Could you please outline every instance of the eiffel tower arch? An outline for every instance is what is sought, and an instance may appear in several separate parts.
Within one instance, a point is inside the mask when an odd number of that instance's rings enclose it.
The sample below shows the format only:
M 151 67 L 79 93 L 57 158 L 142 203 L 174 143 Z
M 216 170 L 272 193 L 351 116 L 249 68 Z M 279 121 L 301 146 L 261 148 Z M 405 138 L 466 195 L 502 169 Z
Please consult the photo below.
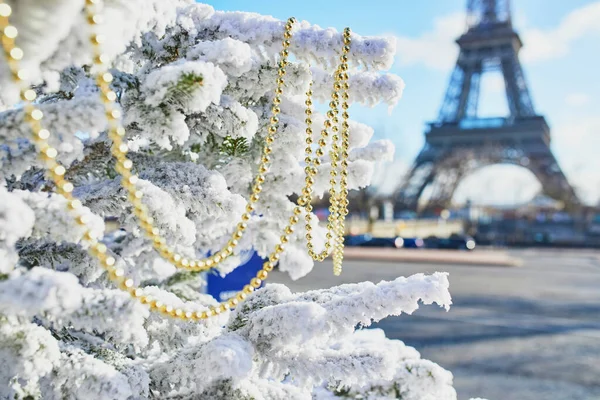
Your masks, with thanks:
M 465 176 L 484 166 L 505 163 L 521 166 L 531 171 L 541 183 L 543 193 L 564 203 L 566 207 L 576 207 L 579 203 L 574 190 L 567 180 L 550 148 L 551 139 L 549 127 L 544 117 L 535 112 L 518 55 L 523 43 L 511 24 L 510 0 L 467 0 L 467 31 L 455 41 L 461 49 L 436 122 L 430 123 L 425 135 L 426 142 L 394 197 L 396 210 L 418 210 L 421 202 L 421 211 L 447 208 L 458 185 Z M 489 118 L 478 118 L 477 113 L 481 78 L 483 74 L 490 71 L 499 71 L 503 77 L 509 113 L 507 117 Z M 431 197 L 425 205 L 420 199 L 427 186 L 431 186 Z

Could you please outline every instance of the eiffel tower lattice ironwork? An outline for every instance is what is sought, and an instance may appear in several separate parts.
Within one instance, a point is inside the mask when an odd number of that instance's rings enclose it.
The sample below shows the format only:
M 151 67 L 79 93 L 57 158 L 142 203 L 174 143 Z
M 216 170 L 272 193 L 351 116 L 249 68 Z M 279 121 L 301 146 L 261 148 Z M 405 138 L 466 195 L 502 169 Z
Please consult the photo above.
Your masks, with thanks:
M 395 210 L 412 210 L 431 211 L 448 207 L 460 180 L 479 167 L 495 164 L 506 163 L 525 167 L 535 175 L 541 184 L 543 193 L 549 197 L 563 201 L 568 208 L 579 204 L 576 194 L 563 173 L 550 149 L 550 130 L 545 118 L 535 112 L 518 56 L 522 41 L 512 26 L 509 0 L 468 0 L 467 31 L 456 41 L 461 49 L 437 121 L 429 124 L 425 146 L 418 155 L 412 167 L 394 196 Z M 504 79 L 509 115 L 501 118 L 478 118 L 477 113 L 481 76 L 491 70 L 500 71 Z M 425 188 L 432 185 L 429 201 L 419 201 Z

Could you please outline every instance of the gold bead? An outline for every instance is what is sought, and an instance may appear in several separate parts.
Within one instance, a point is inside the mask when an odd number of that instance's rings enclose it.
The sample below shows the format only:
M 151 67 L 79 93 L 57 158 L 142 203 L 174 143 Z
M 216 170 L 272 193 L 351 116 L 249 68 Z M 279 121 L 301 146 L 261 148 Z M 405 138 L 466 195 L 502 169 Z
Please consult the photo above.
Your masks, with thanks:
M 250 285 L 255 288 L 259 288 L 261 286 L 262 282 L 262 280 L 258 278 L 254 278 L 250 281 Z
M 227 300 L 227 306 L 230 308 L 234 308 L 238 305 L 239 301 L 235 298 L 229 298 L 231 299 Z
M 288 18 L 287 22 L 291 24 L 293 24 L 297 22 L 297 19 L 295 17 L 292 17 Z
M 254 203 L 255 203 L 259 200 L 260 196 L 256 193 L 255 193 L 250 196 L 250 200 Z
M 165 307 L 163 302 L 159 300 L 155 300 L 151 302 L 151 307 L 155 309 L 160 310 L 162 311 L 164 308 Z
M 291 44 L 291 42 L 290 41 L 286 39 L 286 40 L 283 41 L 282 44 L 284 48 L 286 48 L 290 46 Z
M 268 275 L 268 272 L 264 270 L 262 270 L 258 272 L 256 276 L 258 279 L 263 280 L 267 279 Z
M 237 224 L 237 228 L 239 231 L 243 231 L 247 228 L 247 224 L 243 222 L 241 222 Z
M 297 206 L 296 206 L 293 211 L 295 215 L 301 215 L 302 213 L 302 208 Z
M 246 223 L 249 219 L 250 221 L 250 214 L 246 213 L 244 213 L 241 218 L 243 222 L 244 220 Z
M 22 50 L 20 48 L 16 47 L 15 47 L 11 49 L 9 53 L 10 56 L 13 60 L 18 61 L 22 59 L 24 54 Z
M 222 313 L 228 311 L 228 308 L 226 304 L 221 304 L 219 307 L 219 311 Z
M 283 58 L 284 56 L 284 58 L 289 56 L 289 50 L 285 48 L 280 52 L 280 54 Z
M 281 76 L 285 76 L 286 72 L 287 71 L 283 68 L 279 68 L 278 71 L 278 75 Z
M 184 313 L 182 309 L 177 308 L 174 312 L 175 316 L 179 317 L 180 318 L 185 315 L 184 314 Z
M 43 117 L 43 113 L 41 110 L 34 108 L 28 111 L 28 113 L 30 118 L 35 121 L 40 121 Z M 46 131 L 43 129 L 39 131 Z M 38 132 L 38 136 L 39 138 L 39 134 Z
M 279 118 L 275 116 L 272 116 L 270 119 L 270 123 L 274 125 L 278 124 L 279 120 Z
M 294 216 L 290 217 L 290 222 L 291 224 L 295 224 L 298 223 L 299 219 L 295 214 Z
M 255 210 L 255 206 L 253 204 L 249 203 L 247 203 L 246 207 L 246 211 L 247 213 L 251 213 Z
M 283 244 L 277 244 L 275 247 L 275 251 L 278 253 L 282 253 L 283 252 L 285 248 Z
M 115 120 L 121 118 L 121 111 L 117 109 L 112 109 L 114 110 L 107 111 L 106 115 L 109 120 Z
M 105 42 L 105 38 L 104 35 L 98 34 L 94 34 L 91 39 L 92 43 L 95 45 L 99 45 Z
M 74 189 L 74 188 L 73 184 L 67 181 L 62 181 L 58 186 L 60 190 L 63 194 L 66 193 L 71 193 Z
M 117 99 L 117 96 L 115 92 L 111 90 L 104 94 L 104 96 L 108 101 L 113 102 Z
M 13 78 L 18 81 L 26 80 L 29 78 L 29 74 L 27 70 L 23 69 L 19 69 L 16 73 L 13 73 Z M 29 90 L 31 89 L 24 89 L 24 91 Z
M 286 226 L 285 230 L 284 230 L 287 235 L 288 233 L 288 235 L 293 233 L 294 232 L 294 228 L 292 226 L 288 225 L 289 226 Z
M 271 272 L 274 268 L 274 263 L 270 262 L 265 262 L 263 265 L 263 269 L 268 272 Z M 266 277 L 264 278 L 260 278 L 262 279 L 266 279 Z
M 343 42 L 346 46 L 349 46 L 351 43 L 351 38 L 349 37 L 344 37 Z
M 269 257 L 269 261 L 273 263 L 276 263 L 279 259 L 280 258 L 278 253 L 272 253 Z
M 12 11 L 11 7 L 7 4 L 4 3 L 0 4 L 0 17 L 8 17 L 11 15 Z
M 101 55 L 97 55 L 94 59 L 94 62 L 101 65 L 109 62 L 109 57 L 105 54 L 99 54 Z
M 270 134 L 275 134 L 277 131 L 277 127 L 273 125 L 269 126 L 268 130 Z
M 58 153 L 56 149 L 51 147 L 48 147 L 43 150 L 42 151 L 45 156 L 50 159 L 52 159 L 56 157 Z
M 37 95 L 35 91 L 31 89 L 27 89 L 22 93 L 21 98 L 26 101 L 32 101 L 36 99 Z
M 282 235 L 280 238 L 281 243 L 285 244 L 286 243 L 289 241 L 289 237 L 285 235 Z
M 243 293 L 248 294 L 252 293 L 254 291 L 254 287 L 250 285 L 245 285 L 243 289 Z
M 103 21 L 103 19 L 101 15 L 93 14 L 95 15 L 92 15 L 88 16 L 88 23 L 92 25 L 97 25 L 102 23 Z
M 71 210 L 75 210 L 78 209 L 82 207 L 82 204 L 80 200 L 76 199 L 73 199 L 75 200 L 71 200 L 68 204 L 68 206 Z
M 247 296 L 246 295 L 244 292 L 238 292 L 236 295 L 236 299 L 240 302 L 245 300 Z
M 102 254 L 106 253 L 107 249 L 107 247 L 105 244 L 101 243 L 97 243 L 93 248 L 94 251 L 98 254 Z
M 265 138 L 265 142 L 269 145 L 273 144 L 274 140 L 274 138 L 270 136 L 268 136 Z

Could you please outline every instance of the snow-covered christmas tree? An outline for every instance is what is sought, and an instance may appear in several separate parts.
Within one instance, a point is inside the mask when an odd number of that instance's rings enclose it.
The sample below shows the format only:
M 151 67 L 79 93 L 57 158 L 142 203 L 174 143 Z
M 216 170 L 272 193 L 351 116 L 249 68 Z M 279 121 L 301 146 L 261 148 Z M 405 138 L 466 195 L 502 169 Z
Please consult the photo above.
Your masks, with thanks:
M 19 50 L 0 59 L 0 167 L 0 399 L 322 399 L 347 398 L 437 400 L 456 399 L 451 373 L 420 357 L 417 351 L 375 329 L 358 329 L 388 316 L 414 312 L 421 302 L 447 307 L 451 304 L 446 274 L 421 275 L 375 284 L 368 282 L 297 294 L 275 283 L 249 294 L 237 308 L 200 321 L 187 321 L 158 314 L 111 283 L 98 261 L 87 252 L 86 224 L 105 245 L 128 277 L 153 298 L 186 310 L 218 304 L 201 290 L 205 284 L 203 273 L 178 270 L 155 250 L 138 224 L 112 157 L 105 110 L 94 77 L 94 43 L 90 42 L 90 20 L 83 7 L 100 7 L 103 21 L 93 21 L 103 38 L 104 61 L 110 65 L 110 86 L 122 111 L 128 155 L 139 178 L 136 184 L 155 226 L 176 252 L 192 259 L 222 250 L 247 207 L 256 170 L 263 155 L 275 90 L 281 77 L 280 51 L 287 22 L 256 14 L 220 12 L 189 0 L 4 0 L 0 6 L 4 40 L 14 40 Z M 312 90 L 314 99 L 327 104 L 344 41 L 342 33 L 303 22 L 294 23 L 289 42 L 291 61 L 286 68 L 275 137 L 262 191 L 233 255 L 218 264 L 218 273 L 227 274 L 239 264 L 239 253 L 253 249 L 266 257 L 279 242 L 305 181 L 305 92 Z M 349 59 L 349 98 L 352 103 L 396 105 L 402 93 L 403 80 L 384 71 L 391 66 L 395 49 L 393 39 L 353 36 Z M 18 61 L 36 93 L 36 107 L 44 113 L 42 123 L 52 134 L 48 140 L 83 206 L 74 220 L 38 156 L 12 67 Z M 348 189 L 368 186 L 376 161 L 391 159 L 394 147 L 387 141 L 369 142 L 374 130 L 360 123 L 349 121 Z M 315 266 L 306 249 L 306 226 L 301 222 L 288 237 L 277 268 L 299 280 Z M 332 161 L 324 154 L 313 187 L 315 196 L 326 192 Z M 322 251 L 327 235 L 314 216 L 311 229 L 316 251 Z M 315 111 L 311 116 L 314 127 L 323 125 L 326 117 Z M 117 229 L 107 229 L 107 220 L 116 221 Z

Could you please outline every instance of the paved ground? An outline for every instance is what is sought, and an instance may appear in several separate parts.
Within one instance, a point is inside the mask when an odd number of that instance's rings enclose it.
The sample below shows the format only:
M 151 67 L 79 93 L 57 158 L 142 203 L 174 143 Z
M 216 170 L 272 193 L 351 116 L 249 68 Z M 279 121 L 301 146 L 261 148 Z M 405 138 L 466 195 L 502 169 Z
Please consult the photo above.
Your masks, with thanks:
M 389 280 L 401 275 L 407 276 L 419 272 L 449 271 L 454 305 L 448 313 L 433 306 L 423 307 L 413 315 L 389 318 L 380 322 L 379 327 L 385 329 L 389 337 L 398 338 L 417 348 L 424 358 L 431 359 L 454 373 L 455 384 L 461 400 L 479 396 L 492 400 L 600 400 L 600 252 L 588 250 L 511 250 L 511 255 L 523 259 L 523 265 L 519 267 L 470 266 L 396 263 L 376 261 L 346 261 L 342 278 L 332 277 L 329 263 L 320 266 L 308 276 L 296 282 L 291 282 L 282 274 L 276 274 L 274 281 L 284 282 L 295 290 L 322 288 L 348 282 Z

